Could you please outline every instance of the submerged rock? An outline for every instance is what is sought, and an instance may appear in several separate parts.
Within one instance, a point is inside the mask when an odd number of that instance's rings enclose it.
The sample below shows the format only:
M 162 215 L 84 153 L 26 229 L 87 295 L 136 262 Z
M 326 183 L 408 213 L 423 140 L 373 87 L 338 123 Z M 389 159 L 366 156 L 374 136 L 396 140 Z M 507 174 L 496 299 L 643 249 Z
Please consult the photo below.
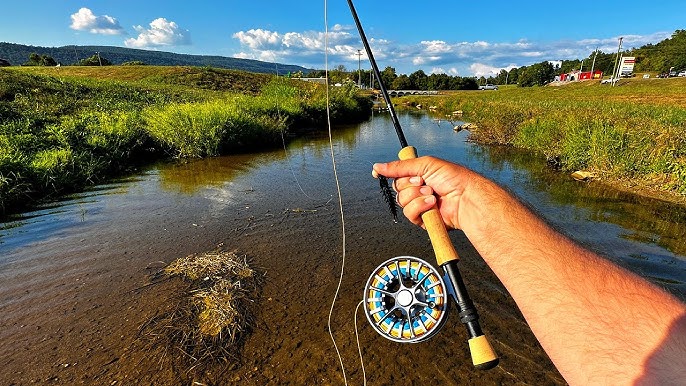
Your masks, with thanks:
M 596 174 L 586 171 L 576 171 L 572 173 L 571 172 L 572 179 L 573 178 L 578 181 L 585 181 L 596 178 Z

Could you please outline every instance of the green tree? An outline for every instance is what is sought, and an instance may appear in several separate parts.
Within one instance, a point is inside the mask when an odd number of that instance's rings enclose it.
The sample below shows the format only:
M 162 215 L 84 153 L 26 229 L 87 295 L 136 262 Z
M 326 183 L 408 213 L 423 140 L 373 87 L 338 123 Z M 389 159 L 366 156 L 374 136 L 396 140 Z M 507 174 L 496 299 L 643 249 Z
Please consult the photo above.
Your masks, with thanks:
M 391 89 L 398 90 L 403 90 L 412 89 L 412 81 L 407 75 L 403 74 L 394 79 L 390 87 Z
M 450 90 L 478 90 L 478 84 L 476 78 L 468 77 L 461 77 L 455 76 L 450 79 Z
M 47 55 L 40 55 L 36 53 L 29 54 L 29 60 L 23 66 L 56 66 L 57 62 L 51 56 Z
M 509 71 L 509 76 L 507 80 L 507 83 L 510 84 L 517 84 L 518 82 L 520 71 L 520 69 L 518 68 L 514 68 Z
M 103 57 L 98 54 L 95 54 L 91 56 L 91 57 L 80 60 L 77 64 L 77 65 L 82 66 L 108 66 L 113 64 L 110 61 Z
M 409 78 L 411 82 L 411 89 L 424 90 L 428 89 L 427 82 L 428 84 L 428 77 L 422 69 L 416 71 L 409 75 Z
M 345 65 L 338 65 L 333 69 L 329 71 L 329 80 L 330 84 L 335 84 L 339 83 L 343 84 L 350 79 L 350 74 L 346 70 Z
M 497 76 L 493 79 L 493 83 L 495 84 L 502 85 L 506 84 L 506 80 L 508 83 L 509 81 L 508 71 L 505 69 L 501 69 Z
M 314 78 L 325 77 L 326 73 L 326 71 L 324 70 L 312 70 L 314 71 L 310 71 L 307 75 L 308 78 Z
M 558 74 L 568 73 L 574 70 L 579 70 L 581 66 L 581 60 L 576 59 L 574 60 L 563 60 L 560 68 L 555 71 L 557 75 Z M 584 67 L 588 66 L 588 70 L 590 70 L 591 63 L 585 60 L 584 63 Z
M 654 45 L 649 44 L 637 49 L 630 50 L 623 55 L 626 56 L 636 56 L 636 71 L 650 71 L 667 72 L 672 66 L 676 71 L 686 69 L 686 30 L 676 30 L 670 37 Z
M 530 87 L 535 85 L 542 86 L 547 84 L 553 80 L 555 76 L 555 70 L 552 64 L 547 61 L 542 61 L 544 62 L 537 63 L 526 68 L 519 76 L 518 85 L 522 87 Z
M 391 87 L 391 86 L 396 79 L 397 77 L 395 68 L 388 66 L 382 71 L 381 72 L 381 80 L 386 88 Z
M 450 89 L 450 78 L 447 74 L 441 73 L 437 74 L 435 73 L 428 76 L 427 83 L 427 90 L 446 90 Z

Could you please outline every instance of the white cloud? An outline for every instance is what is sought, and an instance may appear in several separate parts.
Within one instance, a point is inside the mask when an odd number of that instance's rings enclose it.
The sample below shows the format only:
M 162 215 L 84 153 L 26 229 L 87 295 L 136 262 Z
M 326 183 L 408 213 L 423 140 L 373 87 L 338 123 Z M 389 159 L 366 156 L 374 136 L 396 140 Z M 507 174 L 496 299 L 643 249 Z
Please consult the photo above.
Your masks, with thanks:
M 388 66 L 396 68 L 396 72 L 409 74 L 421 68 L 426 72 L 467 76 L 496 75 L 502 68 L 507 70 L 544 61 L 554 61 L 586 58 L 596 47 L 607 53 L 616 51 L 618 38 L 612 37 L 598 39 L 566 40 L 547 42 L 522 39 L 513 42 L 483 41 L 450 41 L 430 39 L 408 44 L 396 42 L 377 37 L 370 37 L 370 45 L 380 68 Z M 318 31 L 301 31 L 283 32 L 254 29 L 234 33 L 232 37 L 239 41 L 242 49 L 237 57 L 297 64 L 313 68 L 324 68 L 325 33 Z M 357 50 L 362 48 L 357 32 L 351 26 L 335 25 L 328 33 L 328 54 L 329 68 L 341 64 L 349 68 L 357 68 Z M 648 43 L 655 43 L 669 37 L 669 33 L 658 32 L 650 35 L 624 35 L 624 48 L 638 47 Z M 365 60 L 362 65 L 368 69 L 370 64 Z
M 159 18 L 154 20 L 149 25 L 149 30 L 141 26 L 134 26 L 134 28 L 139 35 L 136 39 L 132 38 L 125 40 L 126 47 L 143 48 L 152 48 L 162 46 L 191 45 L 190 31 L 181 29 L 174 21 L 169 21 L 164 18 Z
M 255 50 L 260 49 L 265 46 L 272 46 L 279 42 L 280 38 L 278 33 L 270 31 L 259 29 L 253 29 L 244 32 L 242 31 L 233 34 L 233 37 L 238 39 L 241 43 L 241 44 L 246 45 L 250 48 Z
M 125 32 L 116 19 L 107 15 L 97 16 L 88 8 L 79 8 L 79 11 L 70 16 L 72 21 L 70 28 L 79 31 L 87 31 L 94 34 L 117 35 L 126 33 Z
M 474 63 L 469 66 L 469 68 L 474 75 L 478 77 L 485 76 L 483 77 L 496 76 L 500 72 L 501 68 L 481 63 Z
M 420 45 L 424 46 L 424 50 L 428 53 L 447 53 L 451 51 L 452 47 L 444 41 L 436 40 L 431 41 L 422 41 Z
M 324 51 L 326 34 L 319 31 L 287 32 L 282 34 L 274 31 L 259 29 L 252 29 L 247 31 L 241 31 L 234 33 L 232 37 L 238 40 L 242 47 L 242 51 L 234 55 L 234 57 L 295 63 L 318 68 L 323 68 Z M 345 62 L 358 62 L 357 50 L 361 49 L 356 35 L 351 34 L 348 27 L 337 25 L 330 30 L 328 37 L 328 51 L 332 66 Z

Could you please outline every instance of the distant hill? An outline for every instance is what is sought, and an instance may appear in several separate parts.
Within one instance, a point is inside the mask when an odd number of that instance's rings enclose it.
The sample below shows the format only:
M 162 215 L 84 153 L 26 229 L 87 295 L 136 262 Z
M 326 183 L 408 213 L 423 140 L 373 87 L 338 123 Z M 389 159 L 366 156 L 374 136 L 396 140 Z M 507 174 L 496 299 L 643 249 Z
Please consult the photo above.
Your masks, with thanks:
M 70 65 L 93 55 L 97 52 L 112 63 L 117 64 L 133 61 L 140 61 L 146 64 L 166 66 L 174 65 L 197 66 L 206 66 L 239 70 L 260 73 L 278 73 L 282 75 L 300 71 L 307 73 L 313 70 L 299 66 L 266 62 L 255 60 L 234 58 L 219 56 L 191 55 L 157 51 L 152 51 L 109 46 L 78 46 L 48 47 L 32 46 L 1 42 L 0 47 L 0 59 L 5 59 L 13 65 L 20 65 L 27 62 L 31 53 L 50 56 L 63 65 Z

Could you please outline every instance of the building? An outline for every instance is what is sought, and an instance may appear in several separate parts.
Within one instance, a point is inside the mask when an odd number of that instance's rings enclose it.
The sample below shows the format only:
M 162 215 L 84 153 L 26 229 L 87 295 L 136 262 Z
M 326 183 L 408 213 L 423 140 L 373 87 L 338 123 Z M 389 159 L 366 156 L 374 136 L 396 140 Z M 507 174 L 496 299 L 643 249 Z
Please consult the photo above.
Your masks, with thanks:
M 592 80 L 598 80 L 603 78 L 603 72 L 597 70 L 592 72 L 588 71 L 581 72 L 581 71 L 576 70 L 565 74 L 559 75 L 560 81 L 569 81 Z

